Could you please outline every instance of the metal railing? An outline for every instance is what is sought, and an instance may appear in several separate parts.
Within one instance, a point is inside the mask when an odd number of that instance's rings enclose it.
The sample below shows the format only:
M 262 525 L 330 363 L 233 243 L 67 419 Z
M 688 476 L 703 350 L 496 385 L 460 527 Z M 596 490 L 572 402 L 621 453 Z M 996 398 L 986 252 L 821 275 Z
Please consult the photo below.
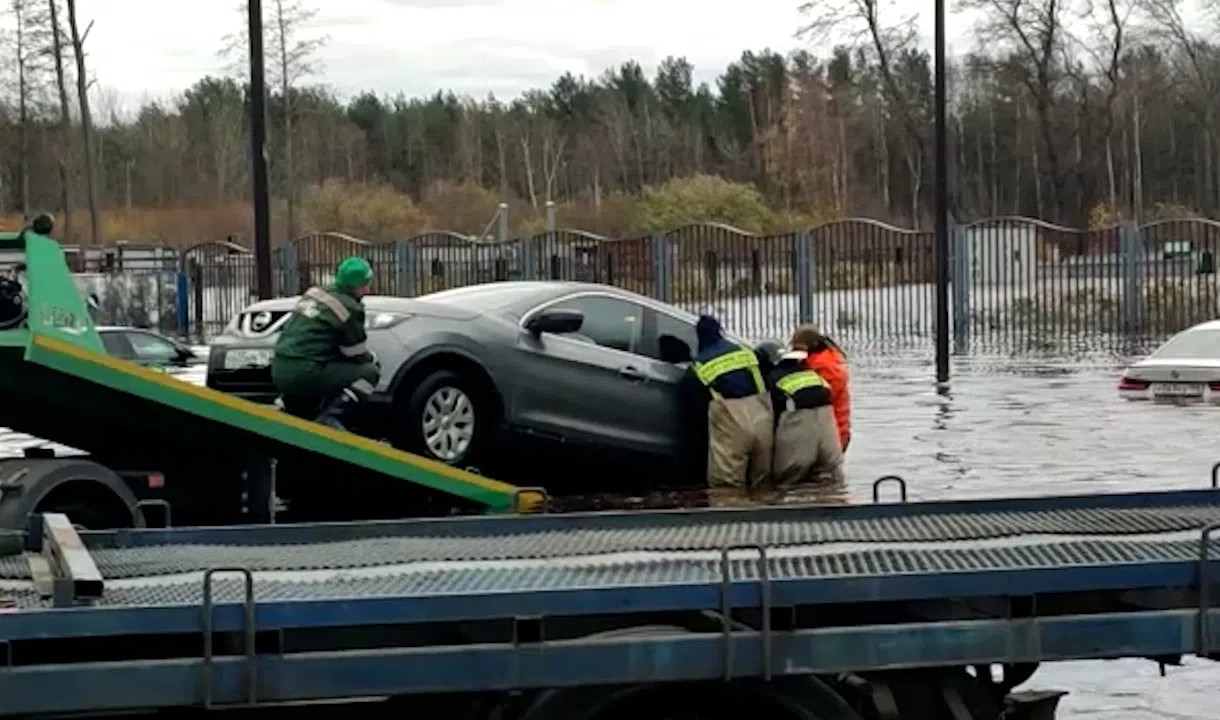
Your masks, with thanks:
M 338 261 L 351 253 L 367 257 L 375 269 L 377 293 L 412 297 L 469 284 L 516 280 L 567 280 L 610 284 L 666 301 L 694 312 L 712 312 L 736 332 L 752 338 L 786 337 L 796 322 L 812 322 L 856 352 L 931 349 L 934 339 L 933 233 L 899 228 L 870 219 L 850 218 L 808 229 L 760 236 L 722 225 L 696 224 L 645 236 L 609 238 L 577 230 L 553 230 L 505 242 L 438 230 L 392 242 L 375 244 L 338 233 L 311 234 L 275 251 L 273 273 L 277 295 L 295 295 L 312 284 L 328 282 Z M 1220 298 L 1215 272 L 1220 223 L 1195 218 L 1089 230 L 1073 229 L 1026 218 L 988 218 L 951 230 L 952 343 L 955 354 L 1136 353 L 1184 328 L 1217 315 Z M 179 331 L 198 339 L 216 333 L 254 296 L 254 257 L 248 249 L 226 243 L 211 243 L 175 253 L 175 271 L 161 270 L 162 256 L 148 250 L 145 273 L 177 275 L 166 305 Z M 137 259 L 129 249 L 123 266 L 113 265 L 108 275 L 139 274 Z

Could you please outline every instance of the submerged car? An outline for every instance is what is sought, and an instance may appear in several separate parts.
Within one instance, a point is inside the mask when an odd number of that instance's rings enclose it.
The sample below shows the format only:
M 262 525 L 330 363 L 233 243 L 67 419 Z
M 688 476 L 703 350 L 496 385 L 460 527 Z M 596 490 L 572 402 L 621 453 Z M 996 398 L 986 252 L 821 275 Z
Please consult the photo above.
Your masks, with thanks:
M 656 457 L 674 457 L 680 428 L 678 384 L 696 347 L 695 316 L 661 302 L 610 286 L 569 282 L 523 281 L 468 286 L 414 298 L 366 296 L 368 346 L 381 361 L 379 430 L 396 446 L 452 465 L 467 466 L 484 462 L 487 450 L 506 433 Z M 259 302 L 243 310 L 211 344 L 207 386 L 260 402 L 272 402 L 277 395 L 269 373 L 275 340 L 296 302 L 294 297 Z M 770 352 L 758 350 L 766 362 Z
M 1220 405 L 1220 320 L 1213 320 L 1196 325 L 1173 336 L 1145 359 L 1133 364 L 1125 370 L 1118 386 L 1120 396 L 1126 399 L 1183 402 L 1208 402 Z

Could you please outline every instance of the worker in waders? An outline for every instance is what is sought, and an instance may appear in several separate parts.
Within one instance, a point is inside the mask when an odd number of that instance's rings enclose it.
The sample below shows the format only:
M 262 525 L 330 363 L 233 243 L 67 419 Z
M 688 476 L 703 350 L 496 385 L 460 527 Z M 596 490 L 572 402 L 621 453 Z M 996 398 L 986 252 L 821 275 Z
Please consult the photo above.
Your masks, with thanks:
M 775 424 L 771 482 L 782 488 L 805 483 L 830 482 L 841 484 L 844 480 L 842 471 L 843 457 L 837 425 L 831 402 L 831 386 L 819 373 L 807 367 L 808 352 L 802 348 L 794 348 L 782 356 L 767 378 L 775 414 Z
M 710 505 L 730 505 L 742 492 L 762 485 L 770 474 L 773 433 L 773 418 L 771 402 L 760 367 L 759 358 L 753 350 L 725 339 L 719 321 L 705 314 L 696 323 L 698 350 L 689 372 L 702 388 L 707 402 L 706 420 L 708 433 L 707 478 Z
M 366 346 L 365 315 L 362 299 L 369 291 L 373 278 L 372 268 L 364 258 L 350 257 L 339 263 L 332 285 L 327 288 L 312 286 L 301 296 L 277 340 L 272 368 L 272 376 L 287 412 L 301 416 L 316 416 L 317 421 L 338 429 L 355 431 L 360 425 L 362 409 L 374 390 L 380 376 L 380 370 L 373 355 Z

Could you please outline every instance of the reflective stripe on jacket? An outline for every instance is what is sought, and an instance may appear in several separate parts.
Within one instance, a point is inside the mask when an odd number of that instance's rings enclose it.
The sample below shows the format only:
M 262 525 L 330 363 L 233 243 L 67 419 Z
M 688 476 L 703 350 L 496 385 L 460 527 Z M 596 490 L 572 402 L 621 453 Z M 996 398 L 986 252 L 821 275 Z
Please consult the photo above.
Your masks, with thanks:
M 815 372 L 810 370 L 799 370 L 777 379 L 776 386 L 788 396 L 794 396 L 799 390 L 816 387 L 829 387 L 825 380 Z
M 691 366 L 699 380 L 709 391 L 714 398 L 739 398 L 766 393 L 766 388 L 755 352 L 742 346 L 727 342 L 717 344 L 700 355 Z
M 366 345 L 365 312 L 362 303 L 356 297 L 332 288 L 310 287 L 299 299 L 288 322 L 284 326 L 277 341 L 275 352 L 277 357 L 308 360 L 318 363 L 343 362 L 369 362 L 371 358 Z
M 772 390 L 772 400 L 777 416 L 788 409 L 809 409 L 824 406 L 831 402 L 831 391 L 828 383 L 820 374 L 805 367 L 802 360 L 782 360 L 768 375 L 768 383 Z

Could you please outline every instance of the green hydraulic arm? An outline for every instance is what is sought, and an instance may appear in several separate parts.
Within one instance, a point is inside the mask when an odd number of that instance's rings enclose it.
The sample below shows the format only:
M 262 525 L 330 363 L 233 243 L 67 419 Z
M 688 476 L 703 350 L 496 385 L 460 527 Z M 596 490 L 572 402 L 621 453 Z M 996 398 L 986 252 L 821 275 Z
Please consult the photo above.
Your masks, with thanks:
M 23 322 L 0 322 L 12 326 L 0 331 L 0 405 L 18 398 L 32 414 L 54 412 L 70 418 L 79 397 L 106 397 L 126 423 L 125 406 L 153 409 L 139 411 L 153 423 L 176 422 L 189 434 L 192 424 L 207 425 L 239 439 L 234 443 L 274 455 L 277 448 L 300 455 L 321 455 L 329 462 L 413 484 L 478 505 L 492 512 L 526 512 L 538 509 L 545 492 L 524 489 L 401 451 L 376 441 L 294 417 L 275 409 L 190 383 L 107 355 L 57 242 L 50 238 L 51 220 L 43 215 L 22 233 L 0 233 L 0 268 L 10 268 L 8 282 L 21 282 L 28 314 Z M 15 429 L 79 448 L 79 437 L 59 438 L 37 431 L 56 426 L 43 422 L 36 428 L 19 427 L 21 412 L 2 412 L 2 420 Z M 48 411 L 34 406 L 42 401 L 57 403 Z M 31 383 L 41 384 L 37 395 L 31 395 Z

